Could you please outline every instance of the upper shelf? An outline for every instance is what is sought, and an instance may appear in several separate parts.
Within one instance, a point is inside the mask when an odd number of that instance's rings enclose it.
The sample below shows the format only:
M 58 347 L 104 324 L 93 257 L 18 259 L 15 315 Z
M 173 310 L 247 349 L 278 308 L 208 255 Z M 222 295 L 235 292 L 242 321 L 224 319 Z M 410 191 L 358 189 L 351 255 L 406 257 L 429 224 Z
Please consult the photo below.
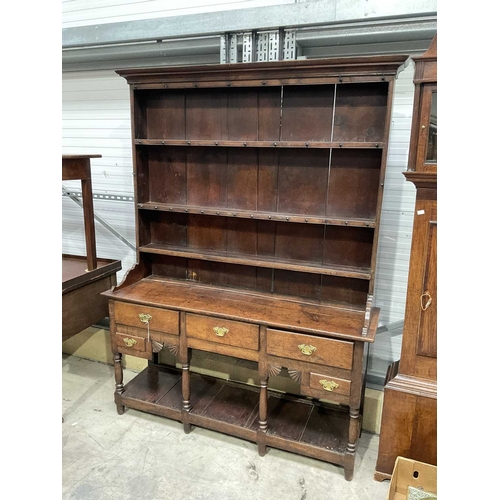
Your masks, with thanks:
M 313 141 L 252 141 L 220 140 L 179 140 L 157 139 L 146 139 L 142 138 L 133 140 L 135 145 L 154 146 L 183 146 L 226 147 L 271 148 L 333 148 L 356 149 L 362 148 L 365 149 L 383 149 L 386 143 L 380 142 L 355 142 L 351 141 L 347 142 Z

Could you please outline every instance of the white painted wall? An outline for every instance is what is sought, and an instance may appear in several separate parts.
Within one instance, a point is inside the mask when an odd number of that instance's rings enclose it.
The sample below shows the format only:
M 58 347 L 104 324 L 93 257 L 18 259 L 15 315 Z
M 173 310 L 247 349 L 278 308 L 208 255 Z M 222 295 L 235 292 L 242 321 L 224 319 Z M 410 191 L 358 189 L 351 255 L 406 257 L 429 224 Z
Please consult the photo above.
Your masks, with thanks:
M 388 330 L 377 335 L 376 341 L 371 347 L 368 367 L 369 373 L 384 378 L 389 364 L 400 358 L 402 335 L 402 322 L 404 318 L 410 253 L 416 192 L 414 185 L 406 180 L 403 173 L 407 168 L 414 93 L 414 65 L 412 61 L 400 74 L 396 82 L 389 140 L 389 144 L 380 229 L 377 269 L 375 279 L 374 304 L 381 308 L 380 326 L 386 326 Z
M 96 24 L 103 24 L 115 22 L 131 21 L 210 12 L 284 4 L 296 3 L 295 0 L 184 0 L 180 2 L 171 0 L 62 0 L 62 28 L 68 28 Z
M 102 158 L 91 160 L 93 190 L 95 194 L 126 195 L 133 197 L 133 186 L 129 89 L 126 81 L 111 71 L 67 73 L 63 75 L 62 90 L 62 154 L 101 154 Z M 133 202 L 94 199 L 94 213 L 101 217 L 125 238 L 135 246 L 135 219 Z M 83 224 L 83 210 L 72 200 L 63 195 L 62 200 L 62 253 L 85 255 L 85 244 Z M 96 241 L 98 257 L 121 260 L 123 270 L 116 275 L 119 282 L 127 270 L 135 263 L 135 252 L 96 220 Z M 80 181 L 67 181 L 62 184 L 67 189 L 80 191 Z

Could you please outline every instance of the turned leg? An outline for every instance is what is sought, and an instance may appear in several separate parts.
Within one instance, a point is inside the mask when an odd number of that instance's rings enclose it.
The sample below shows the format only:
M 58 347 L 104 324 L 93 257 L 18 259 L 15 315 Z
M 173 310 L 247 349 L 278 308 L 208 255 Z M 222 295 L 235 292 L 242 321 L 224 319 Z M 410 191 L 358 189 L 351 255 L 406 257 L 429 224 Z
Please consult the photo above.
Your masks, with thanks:
M 114 362 L 115 384 L 115 402 L 117 409 L 117 413 L 121 416 L 124 412 L 124 406 L 121 402 L 121 395 L 124 391 L 123 378 L 122 353 L 114 353 Z
M 266 434 L 268 426 L 267 417 L 268 410 L 267 409 L 268 404 L 267 389 L 268 383 L 268 379 L 260 380 L 260 390 L 259 413 L 259 426 L 257 438 L 258 450 L 259 455 L 264 456 L 266 452 Z
M 359 435 L 359 419 L 360 413 L 359 408 L 351 408 L 349 414 L 350 418 L 349 423 L 347 450 L 345 468 L 345 479 L 349 481 L 353 478 L 355 454 Z
M 191 409 L 190 396 L 190 378 L 189 363 L 182 363 L 182 395 L 183 399 L 182 408 L 182 414 L 181 416 L 184 428 L 184 431 L 187 435 L 191 430 L 191 425 L 188 420 L 188 415 Z
M 180 331 L 179 354 L 179 358 L 182 368 L 181 382 L 182 394 L 182 398 L 181 421 L 184 427 L 184 431 L 187 435 L 191 430 L 191 425 L 189 422 L 189 412 L 191 411 L 190 392 L 190 370 L 191 350 L 188 346 L 187 342 L 186 325 L 186 312 L 180 312 Z

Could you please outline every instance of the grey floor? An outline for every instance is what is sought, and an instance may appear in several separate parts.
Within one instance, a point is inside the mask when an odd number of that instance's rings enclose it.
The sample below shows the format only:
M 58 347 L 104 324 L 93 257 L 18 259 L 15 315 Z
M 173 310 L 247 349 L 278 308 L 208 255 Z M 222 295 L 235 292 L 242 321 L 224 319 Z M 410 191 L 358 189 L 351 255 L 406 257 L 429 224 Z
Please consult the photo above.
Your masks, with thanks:
M 358 447 L 354 477 L 351 482 L 345 481 L 342 468 L 330 464 L 270 448 L 265 457 L 258 456 L 256 444 L 197 427 L 187 436 L 179 422 L 128 409 L 122 417 L 118 415 L 113 401 L 114 377 L 112 366 L 63 354 L 62 365 L 62 485 L 63 499 L 122 500 L 198 500 L 209 499 L 232 500 L 241 499 L 306 500 L 386 500 L 389 487 L 389 481 L 377 482 L 373 478 L 378 446 L 378 436 L 363 432 Z M 124 371 L 124 382 L 129 380 L 137 374 L 129 369 Z

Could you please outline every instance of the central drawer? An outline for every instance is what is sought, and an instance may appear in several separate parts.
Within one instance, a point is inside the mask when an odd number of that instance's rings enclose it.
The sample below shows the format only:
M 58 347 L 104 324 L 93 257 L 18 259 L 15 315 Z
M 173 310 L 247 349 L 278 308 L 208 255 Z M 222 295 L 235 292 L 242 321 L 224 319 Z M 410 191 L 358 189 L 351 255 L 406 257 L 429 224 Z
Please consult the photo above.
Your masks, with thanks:
M 353 342 L 294 333 L 284 331 L 269 329 L 267 331 L 267 353 L 273 355 L 289 359 L 293 359 L 297 360 L 350 370 L 353 362 Z
M 186 336 L 212 342 L 252 350 L 259 350 L 259 329 L 258 325 L 217 318 L 187 313 L 186 316 Z

